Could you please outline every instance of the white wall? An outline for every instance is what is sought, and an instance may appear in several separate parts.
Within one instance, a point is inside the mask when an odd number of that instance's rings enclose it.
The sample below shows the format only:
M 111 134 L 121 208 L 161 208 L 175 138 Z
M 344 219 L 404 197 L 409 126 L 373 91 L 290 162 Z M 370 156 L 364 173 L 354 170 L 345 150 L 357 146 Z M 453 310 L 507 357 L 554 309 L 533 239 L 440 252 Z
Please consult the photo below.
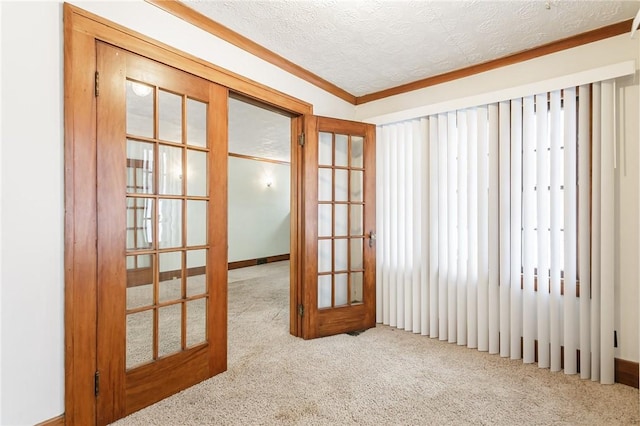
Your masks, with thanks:
M 2 156 L 0 162 L 1 256 L 0 344 L 2 348 L 0 370 L 0 425 L 31 425 L 64 413 L 64 322 L 63 217 L 63 34 L 62 3 L 58 2 L 0 2 L 1 17 L 2 109 Z M 316 114 L 354 119 L 354 107 L 332 95 L 230 45 L 141 0 L 129 2 L 72 2 L 82 8 L 296 97 L 313 104 Z
M 475 105 L 482 99 L 486 103 L 508 98 L 503 96 L 523 86 L 625 61 L 634 60 L 638 70 L 638 40 L 631 40 L 627 34 L 615 37 L 462 79 L 368 103 L 356 107 L 356 119 L 380 124 L 422 116 L 427 114 Z M 616 272 L 615 292 L 616 302 L 615 327 L 618 332 L 618 347 L 615 352 L 616 357 L 637 362 L 639 358 L 639 327 L 638 308 L 640 275 L 638 270 L 639 226 L 640 211 L 638 203 L 639 185 L 638 119 L 639 115 L 639 102 L 638 71 L 635 75 L 621 78 L 618 86 L 619 104 L 626 111 L 619 121 L 619 166 L 616 173 Z
M 229 157 L 228 184 L 229 215 L 228 226 L 229 262 L 260 258 L 275 255 L 290 253 L 290 165 L 279 164 L 233 157 Z M 267 181 L 271 181 L 271 186 L 267 186 Z
M 1 317 L 2 362 L 1 367 L 2 411 L 1 424 L 31 424 L 61 414 L 63 410 L 64 355 L 63 318 L 63 107 L 62 30 L 62 9 L 57 3 L 29 4 L 2 2 L 2 139 L 1 182 L 2 226 Z
M 2 252 L 2 246 L 1 242 L 3 241 L 2 236 L 2 204 L 0 198 L 0 310 L 2 307 L 2 261 L 3 257 Z M 2 55 L 0 55 L 0 99 L 3 99 L 2 94 L 3 93 L 2 88 Z M 3 171 L 2 162 L 2 143 L 0 143 L 0 188 L 2 188 L 2 169 Z M 2 340 L 0 337 L 0 377 L 2 374 Z M 0 422 L 2 418 L 2 386 L 0 382 Z M 0 133 L 2 128 L 2 102 L 0 101 Z M 2 49 L 2 39 L 3 41 L 2 31 L 0 31 L 0 52 Z M 0 4 L 0 26 L 2 23 L 2 4 Z M 2 315 L 0 315 L 0 335 L 2 331 Z M 4 139 L 0 136 L 0 141 Z

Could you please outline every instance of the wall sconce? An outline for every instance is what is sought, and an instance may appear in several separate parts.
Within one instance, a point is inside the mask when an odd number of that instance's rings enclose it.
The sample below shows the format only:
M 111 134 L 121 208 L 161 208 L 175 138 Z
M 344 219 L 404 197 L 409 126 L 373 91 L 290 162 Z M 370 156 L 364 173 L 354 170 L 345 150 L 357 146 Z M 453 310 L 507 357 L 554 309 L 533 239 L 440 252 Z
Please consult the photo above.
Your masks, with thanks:
M 258 181 L 261 186 L 262 184 L 262 187 L 271 188 L 275 186 L 274 176 L 273 171 L 270 167 L 264 167 L 263 165 L 263 169 L 260 173 L 260 177 Z

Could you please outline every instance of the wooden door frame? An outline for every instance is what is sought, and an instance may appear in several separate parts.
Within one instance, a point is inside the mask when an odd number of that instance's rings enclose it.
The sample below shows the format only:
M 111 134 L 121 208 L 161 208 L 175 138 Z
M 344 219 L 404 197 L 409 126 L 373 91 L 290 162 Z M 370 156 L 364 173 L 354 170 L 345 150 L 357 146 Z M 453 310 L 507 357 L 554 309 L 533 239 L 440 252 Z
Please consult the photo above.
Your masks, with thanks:
M 64 69 L 65 237 L 64 243 L 65 289 L 65 424 L 91 425 L 96 423 L 95 373 L 96 369 L 97 265 L 97 159 L 95 82 L 96 76 L 96 41 L 102 41 L 183 71 L 188 72 L 228 88 L 229 90 L 289 112 L 294 116 L 314 113 L 312 105 L 241 76 L 81 9 L 64 3 Z M 291 330 L 294 335 L 298 330 L 295 307 L 299 296 L 297 237 L 299 230 L 298 204 L 299 154 L 292 143 L 291 250 L 291 299 L 292 313 Z M 297 136 L 297 131 L 292 133 L 292 141 Z

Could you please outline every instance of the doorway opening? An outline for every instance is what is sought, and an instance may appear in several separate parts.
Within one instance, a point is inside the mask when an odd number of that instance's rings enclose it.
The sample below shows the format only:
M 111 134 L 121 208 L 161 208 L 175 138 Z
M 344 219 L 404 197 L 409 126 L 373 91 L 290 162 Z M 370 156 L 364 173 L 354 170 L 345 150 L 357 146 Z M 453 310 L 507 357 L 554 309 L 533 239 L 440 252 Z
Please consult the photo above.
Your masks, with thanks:
M 271 302 L 261 307 L 270 311 L 261 313 L 278 323 L 278 327 L 287 327 L 290 302 L 291 272 L 296 266 L 291 262 L 292 178 L 292 135 L 291 114 L 242 96 L 230 94 L 228 108 L 228 248 L 229 333 L 233 333 L 235 317 L 258 307 L 247 302 L 258 285 Z

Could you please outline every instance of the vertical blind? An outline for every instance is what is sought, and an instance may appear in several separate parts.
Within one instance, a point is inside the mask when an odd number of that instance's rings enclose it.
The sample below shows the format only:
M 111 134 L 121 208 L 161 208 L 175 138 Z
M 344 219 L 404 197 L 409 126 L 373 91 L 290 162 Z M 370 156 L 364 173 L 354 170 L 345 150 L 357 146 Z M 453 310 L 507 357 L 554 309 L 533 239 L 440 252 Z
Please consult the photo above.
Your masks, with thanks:
M 614 100 L 614 79 L 462 110 L 445 112 L 413 120 L 378 127 L 377 147 L 378 171 L 377 322 L 517 360 L 570 374 L 580 373 L 582 378 L 608 383 L 614 382 L 614 261 L 613 194 L 615 158 Z

